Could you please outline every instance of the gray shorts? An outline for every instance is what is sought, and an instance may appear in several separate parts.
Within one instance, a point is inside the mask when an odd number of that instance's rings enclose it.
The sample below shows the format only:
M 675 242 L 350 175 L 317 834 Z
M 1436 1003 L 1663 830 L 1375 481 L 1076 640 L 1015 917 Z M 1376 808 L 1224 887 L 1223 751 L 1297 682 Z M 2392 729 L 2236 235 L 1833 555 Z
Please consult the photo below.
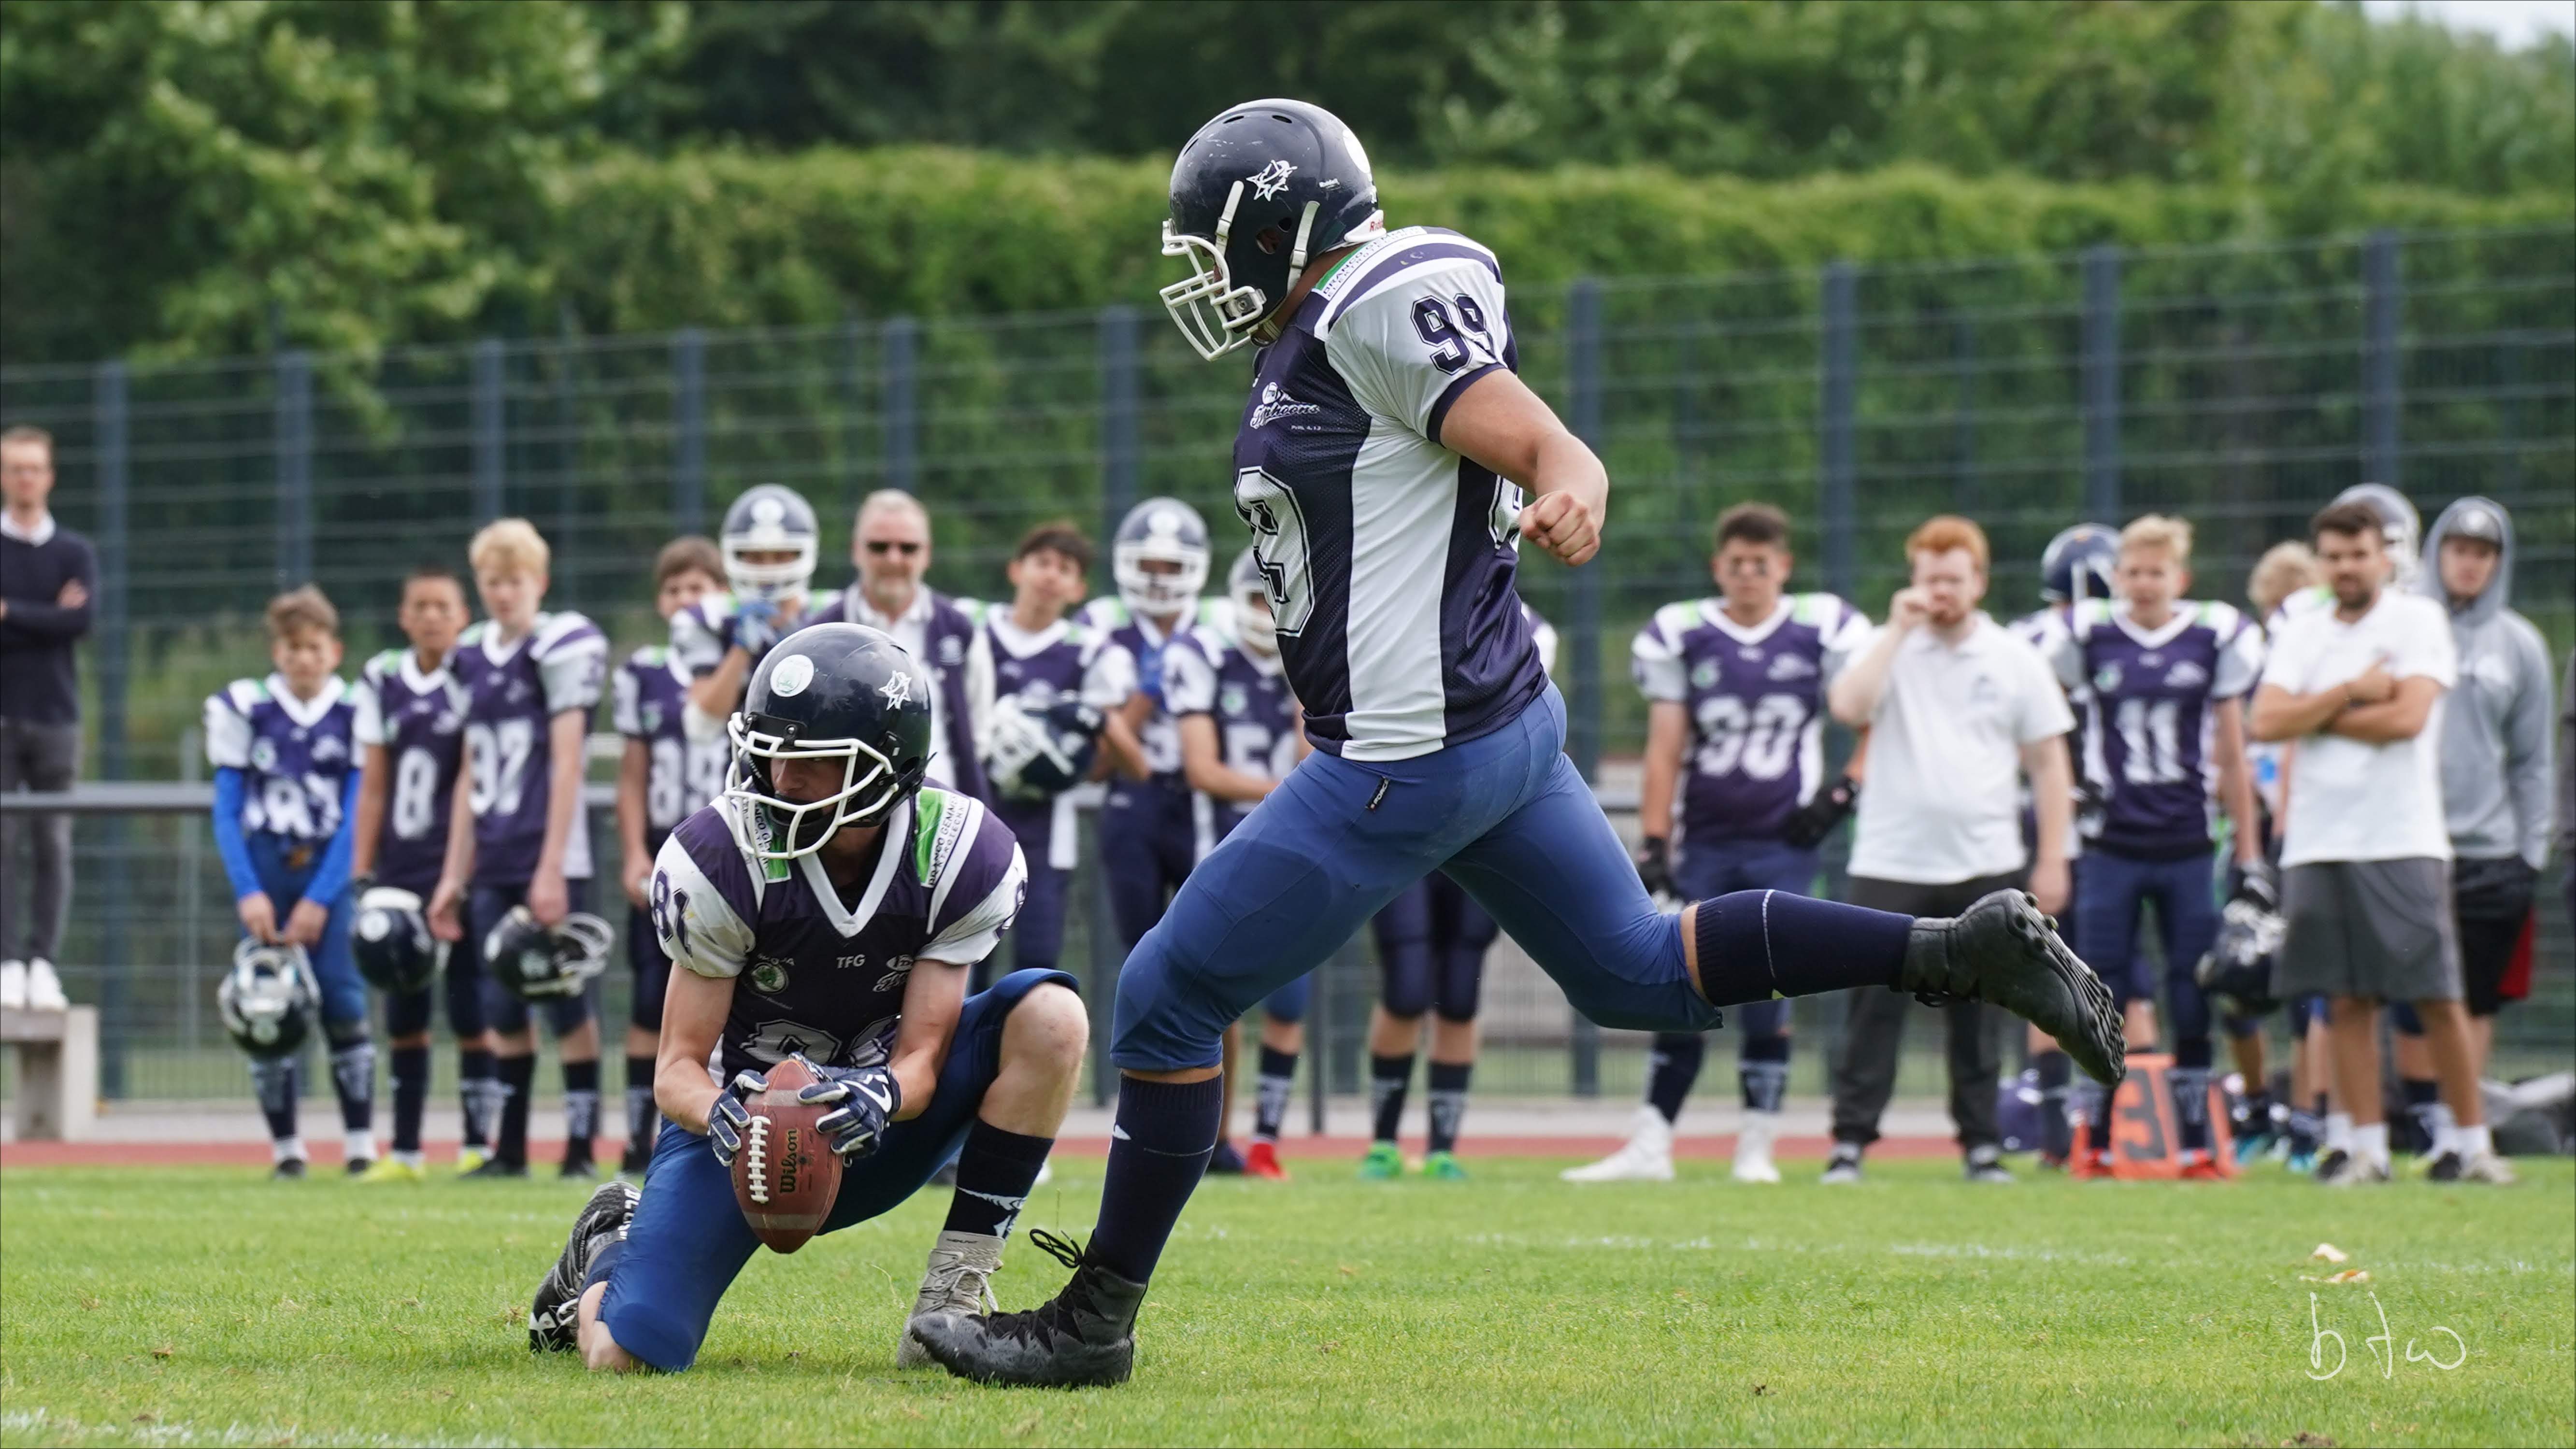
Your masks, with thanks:
M 2459 1000 L 2462 996 L 2461 956 L 2452 906 L 2449 862 L 2431 857 L 2359 862 L 2317 862 L 2289 867 L 2284 873 L 2282 897 L 2286 929 L 2275 986 L 2283 998 L 2319 995 L 2398 1001 Z

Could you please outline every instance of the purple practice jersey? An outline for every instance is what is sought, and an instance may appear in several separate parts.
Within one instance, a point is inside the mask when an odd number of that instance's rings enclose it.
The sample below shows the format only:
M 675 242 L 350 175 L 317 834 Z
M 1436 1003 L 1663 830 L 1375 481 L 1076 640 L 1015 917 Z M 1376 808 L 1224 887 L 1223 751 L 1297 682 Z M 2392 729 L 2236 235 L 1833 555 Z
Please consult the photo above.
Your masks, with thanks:
M 1789 818 L 1822 783 L 1825 692 L 1832 678 L 1870 635 L 1868 619 L 1836 595 L 1812 593 L 1783 596 L 1769 619 L 1748 628 L 1732 621 L 1717 597 L 1673 603 L 1660 608 L 1631 644 L 1634 678 L 1648 700 L 1684 704 L 1691 720 L 1681 812 L 1684 837 L 1691 842 L 1776 838 Z
M 908 976 L 919 959 L 970 967 L 990 953 L 1019 908 L 1026 877 L 1021 855 L 1007 827 L 972 798 L 929 786 L 889 815 L 876 859 L 855 903 L 846 901 L 816 856 L 766 862 L 745 848 L 743 840 L 767 840 L 767 822 L 723 797 L 684 820 L 660 850 L 650 888 L 650 914 L 660 947 L 673 963 L 706 978 L 737 981 L 720 1044 L 720 1082 L 743 1070 L 763 1070 L 800 1051 L 824 1066 L 862 1067 L 883 1064 L 894 1042 Z
M 723 733 L 692 740 L 683 726 L 688 686 L 680 661 L 666 648 L 650 646 L 633 651 L 613 675 L 612 722 L 618 735 L 645 743 L 648 761 L 645 794 L 646 848 L 656 851 L 680 821 L 703 806 L 722 789 L 731 746 Z
M 341 828 L 344 779 L 358 768 L 354 736 L 355 710 L 343 681 L 332 676 L 313 700 L 297 700 L 279 674 L 262 680 L 240 679 L 207 699 L 204 712 L 207 757 L 214 767 L 239 769 L 245 777 L 240 826 L 244 836 L 265 834 L 316 847 L 325 846 Z
M 434 889 L 444 863 L 454 786 L 461 762 L 466 699 L 448 660 L 432 672 L 422 673 L 413 650 L 384 650 L 366 662 L 353 692 L 356 744 L 385 748 L 392 782 L 375 857 L 375 876 L 380 884 L 414 891 L 426 898 Z
M 2262 663 L 2261 634 L 2234 607 L 2218 602 L 2177 601 L 2174 616 L 2153 632 L 2133 624 L 2127 603 L 2088 599 L 2077 604 L 2068 625 L 2053 641 L 2050 662 L 2086 715 L 2080 768 L 2105 806 L 2095 845 L 2118 854 L 2167 859 L 2209 851 L 2213 840 L 2214 702 L 2241 698 L 2252 688 Z
M 1164 655 L 1177 635 L 1196 627 L 1231 632 L 1231 605 L 1223 599 L 1203 598 L 1175 635 L 1165 635 L 1149 621 L 1133 614 L 1121 600 L 1113 597 L 1094 600 L 1085 609 L 1083 619 L 1089 628 L 1105 637 L 1104 679 L 1112 681 L 1120 698 L 1141 691 L 1154 704 L 1138 733 L 1150 773 L 1177 783 L 1184 768 L 1177 731 L 1163 694 L 1165 676 Z
M 1203 625 L 1180 634 L 1163 652 L 1163 699 L 1173 719 L 1194 715 L 1211 715 L 1217 728 L 1222 763 L 1230 769 L 1267 780 L 1281 780 L 1298 762 L 1298 704 L 1276 655 L 1264 660 Z M 1220 837 L 1249 812 L 1248 805 L 1216 802 Z
M 489 620 L 472 626 L 462 635 L 452 667 L 469 700 L 464 729 L 467 791 L 475 825 L 474 885 L 521 886 L 533 877 L 543 845 L 552 775 L 549 721 L 559 713 L 576 710 L 587 717 L 601 695 L 608 645 L 603 634 L 583 615 L 567 612 L 538 614 L 529 633 L 505 645 Z M 566 879 L 587 879 L 592 869 L 585 810 L 576 808 L 563 858 Z
M 996 604 L 985 612 L 981 627 L 993 663 L 995 703 L 1016 699 L 1022 709 L 1034 715 L 1063 702 L 1075 701 L 1106 710 L 1121 704 L 1128 693 L 1120 663 L 1110 658 L 1111 644 L 1106 633 L 1079 617 L 1067 617 L 1036 633 L 1025 632 L 1011 623 L 1009 606 Z

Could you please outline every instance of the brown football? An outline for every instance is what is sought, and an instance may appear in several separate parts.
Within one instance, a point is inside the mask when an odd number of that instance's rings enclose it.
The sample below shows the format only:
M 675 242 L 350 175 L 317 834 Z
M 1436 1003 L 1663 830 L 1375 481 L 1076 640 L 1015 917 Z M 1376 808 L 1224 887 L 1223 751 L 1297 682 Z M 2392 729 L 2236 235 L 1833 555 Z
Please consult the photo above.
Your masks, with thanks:
M 801 1059 L 792 1058 L 767 1071 L 768 1089 L 745 1100 L 749 1121 L 731 1171 L 738 1206 L 756 1235 L 775 1253 L 794 1253 L 821 1229 L 835 1202 L 844 1166 L 814 1124 L 832 1107 L 798 1103 L 797 1092 L 820 1080 Z

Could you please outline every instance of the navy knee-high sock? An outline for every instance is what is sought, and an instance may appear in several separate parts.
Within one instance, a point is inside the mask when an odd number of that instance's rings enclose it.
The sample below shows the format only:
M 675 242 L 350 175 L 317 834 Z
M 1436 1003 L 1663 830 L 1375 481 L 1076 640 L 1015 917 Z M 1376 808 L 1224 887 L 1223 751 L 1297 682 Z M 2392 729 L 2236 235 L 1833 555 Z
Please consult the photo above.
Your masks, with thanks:
M 1391 1143 L 1396 1141 L 1414 1062 L 1414 1054 L 1409 1052 L 1398 1055 L 1371 1055 L 1370 1091 L 1374 1141 Z
M 1713 1005 L 1724 1006 L 1858 987 L 1894 985 L 1900 974 L 1913 917 L 1769 890 L 1736 892 L 1698 902 L 1695 933 L 1701 992 Z
M 2052 1048 L 2035 1053 L 2032 1058 L 2041 1092 L 2043 1151 L 2052 1160 L 2063 1162 L 2071 1155 L 2072 1139 L 2067 1110 L 2072 1071 L 2071 1058 L 2063 1051 Z
M 390 1052 L 393 1095 L 393 1121 L 392 1151 L 416 1157 L 422 1150 L 422 1131 L 431 1073 L 430 1047 L 424 1046 L 394 1046 Z
M 1785 1033 L 1774 1033 L 1749 1038 L 1742 1044 L 1739 1062 L 1739 1078 L 1742 1106 L 1748 1111 L 1778 1113 L 1788 1080 L 1791 1040 Z
M 1646 1091 L 1647 1101 L 1669 1125 L 1675 1121 L 1703 1066 L 1706 1049 L 1705 1037 L 1692 1033 L 1659 1033 L 1654 1039 Z
M 1202 1083 L 1176 1084 L 1127 1079 L 1122 1080 L 1099 1219 L 1087 1251 L 1091 1260 L 1138 1284 L 1148 1281 L 1183 1208 L 1205 1170 L 1215 1144 L 1222 1107 L 1222 1080 L 1212 1077 Z
M 526 1166 L 532 1084 L 536 1062 L 534 1055 L 498 1057 L 496 1065 L 502 1093 L 494 1154 L 496 1160 L 514 1166 Z

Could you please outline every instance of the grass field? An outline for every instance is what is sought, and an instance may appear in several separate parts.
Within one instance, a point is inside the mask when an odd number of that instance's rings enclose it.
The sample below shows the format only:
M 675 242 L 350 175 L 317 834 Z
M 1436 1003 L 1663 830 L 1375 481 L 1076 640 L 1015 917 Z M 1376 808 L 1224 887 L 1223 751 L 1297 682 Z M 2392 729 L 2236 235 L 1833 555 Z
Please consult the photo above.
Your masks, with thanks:
M 1861 1188 L 1817 1187 L 1808 1163 L 1776 1190 L 1732 1187 L 1718 1164 L 1688 1164 L 1678 1185 L 1569 1188 L 1544 1161 L 1479 1162 L 1474 1183 L 1364 1185 L 1314 1163 L 1290 1186 L 1212 1181 L 1196 1199 L 1146 1309 L 1137 1380 L 1120 1390 L 1075 1394 L 993 1391 L 891 1367 L 895 1336 L 945 1199 L 939 1193 L 784 1259 L 763 1253 L 733 1290 L 696 1370 L 680 1376 L 610 1381 L 525 1350 L 524 1307 L 582 1192 L 555 1183 L 364 1190 L 337 1180 L 274 1186 L 242 1170 L 14 1169 L 0 1176 L 0 1443 L 1494 1443 L 1905 1442 L 2299 1444 L 2576 1443 L 2576 1174 L 2565 1161 L 2531 1165 L 2512 1191 L 2401 1186 L 2335 1195 L 2267 1168 L 2235 1187 L 1960 1183 L 1948 1161 L 1887 1163 Z M 1100 1163 L 1074 1159 L 1032 1205 L 1026 1222 L 1088 1230 Z M 1022 1306 L 1060 1281 L 1055 1263 L 1019 1242 L 998 1291 Z M 2349 1250 L 2367 1285 L 2312 1285 L 2320 1240 Z M 2312 1293 L 2341 1371 L 2313 1379 Z M 2393 1362 L 2373 1343 L 2384 1310 Z

